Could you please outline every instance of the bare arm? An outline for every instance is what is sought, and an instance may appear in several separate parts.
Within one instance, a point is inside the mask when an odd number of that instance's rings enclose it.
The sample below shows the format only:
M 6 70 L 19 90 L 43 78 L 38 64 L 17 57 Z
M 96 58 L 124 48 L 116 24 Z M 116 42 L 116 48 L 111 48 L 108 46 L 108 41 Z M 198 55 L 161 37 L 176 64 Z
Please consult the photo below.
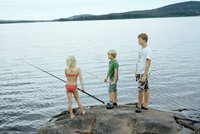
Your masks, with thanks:
M 82 90 L 84 90 L 83 77 L 82 76 L 81 69 L 79 69 L 78 73 L 79 71 L 79 77 Z
M 109 81 L 108 80 L 109 75 L 108 77 L 109 72 L 109 70 L 106 75 L 106 77 L 104 81 L 105 82 Z
M 67 67 L 64 71 L 65 73 L 65 78 L 67 75 Z
M 113 83 L 116 83 L 118 75 L 118 69 L 116 67 L 114 70 L 114 78 Z
M 150 71 L 149 70 L 151 64 L 151 60 L 150 59 L 146 59 L 146 64 L 145 68 L 144 75 L 148 75 L 146 74 Z
M 137 74 L 138 62 L 137 62 L 135 70 L 135 78 Z
M 106 79 L 108 79 L 109 75 L 108 77 L 109 73 L 109 70 L 106 75 Z
M 147 72 L 148 74 L 151 63 L 151 60 L 150 59 L 146 59 L 146 64 L 145 69 L 143 74 L 142 81 L 146 81 L 145 80 L 147 76 Z

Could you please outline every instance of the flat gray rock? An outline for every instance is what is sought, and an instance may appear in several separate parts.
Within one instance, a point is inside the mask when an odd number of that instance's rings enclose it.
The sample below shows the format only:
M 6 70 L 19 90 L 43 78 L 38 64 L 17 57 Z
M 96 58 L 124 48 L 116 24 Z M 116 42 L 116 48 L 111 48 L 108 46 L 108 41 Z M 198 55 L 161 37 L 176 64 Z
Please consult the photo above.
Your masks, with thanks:
M 65 111 L 60 114 L 55 116 L 48 122 L 41 127 L 39 131 L 40 134 L 200 134 L 199 122 L 195 122 L 180 114 L 160 111 L 158 110 L 150 109 L 141 113 L 135 113 L 136 105 L 124 105 L 118 106 L 113 109 L 107 110 L 106 106 L 93 106 L 86 108 L 86 115 L 79 115 L 79 110 L 75 109 L 74 112 L 76 112 L 76 116 L 73 120 L 69 118 L 69 112 Z

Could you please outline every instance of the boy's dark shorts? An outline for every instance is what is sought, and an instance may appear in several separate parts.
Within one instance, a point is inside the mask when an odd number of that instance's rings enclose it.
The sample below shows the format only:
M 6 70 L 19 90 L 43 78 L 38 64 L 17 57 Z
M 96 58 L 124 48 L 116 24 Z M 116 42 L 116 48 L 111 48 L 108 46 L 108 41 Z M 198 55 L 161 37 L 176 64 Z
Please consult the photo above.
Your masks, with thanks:
M 116 83 L 112 84 L 113 80 L 113 78 L 110 78 L 109 86 L 108 91 L 110 93 L 114 92 L 115 94 L 117 91 L 117 80 Z
M 149 89 L 148 78 L 148 74 L 145 81 L 146 82 L 141 82 L 142 75 L 141 74 L 137 74 L 136 76 L 136 80 L 138 83 L 138 90 L 139 92 L 148 91 Z

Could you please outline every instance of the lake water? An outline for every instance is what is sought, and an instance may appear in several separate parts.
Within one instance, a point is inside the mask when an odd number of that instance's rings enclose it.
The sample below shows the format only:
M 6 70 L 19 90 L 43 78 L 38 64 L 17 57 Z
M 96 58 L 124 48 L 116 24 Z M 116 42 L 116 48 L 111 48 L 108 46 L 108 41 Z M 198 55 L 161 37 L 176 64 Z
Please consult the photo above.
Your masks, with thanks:
M 68 56 L 72 54 L 77 57 L 78 65 L 82 69 L 85 85 L 85 90 L 89 93 L 107 102 L 108 98 L 107 85 L 102 82 L 107 71 L 108 66 L 107 51 L 112 48 L 116 49 L 118 53 L 118 60 L 120 67 L 118 86 L 118 103 L 123 104 L 137 102 L 137 83 L 135 82 L 134 73 L 138 50 L 137 35 L 142 32 L 148 33 L 149 37 L 149 45 L 153 51 L 152 70 L 150 80 L 151 95 L 150 102 L 150 107 L 162 110 L 170 111 L 176 109 L 185 108 L 190 110 L 184 113 L 193 119 L 200 120 L 200 58 L 200 17 L 185 17 L 181 18 L 167 18 L 145 19 L 120 20 L 98 21 L 69 22 L 14 24 L 6 24 L 0 25 L 0 134 L 22 133 L 37 133 L 42 124 L 48 121 L 54 115 L 59 113 L 67 108 L 67 101 L 64 85 L 66 84 L 34 68 L 25 62 L 28 62 L 44 69 L 65 80 L 64 71 L 66 65 L 65 61 Z M 84 106 L 95 105 L 100 105 L 101 103 L 80 92 L 80 98 Z M 73 106 L 77 107 L 76 103 L 73 100 Z

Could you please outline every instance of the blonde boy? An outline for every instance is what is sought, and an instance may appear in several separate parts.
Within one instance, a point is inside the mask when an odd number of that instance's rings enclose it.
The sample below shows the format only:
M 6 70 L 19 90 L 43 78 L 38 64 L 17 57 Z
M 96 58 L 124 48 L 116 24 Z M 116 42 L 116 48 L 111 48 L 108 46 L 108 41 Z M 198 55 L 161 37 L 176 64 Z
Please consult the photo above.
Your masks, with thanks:
M 136 75 L 136 81 L 138 81 L 138 103 L 137 108 L 135 112 L 140 113 L 142 112 L 142 108 L 144 110 L 148 110 L 149 97 L 150 93 L 149 92 L 148 77 L 150 73 L 150 69 L 152 57 L 152 52 L 150 48 L 147 44 L 148 39 L 148 35 L 146 33 L 142 33 L 138 35 L 138 42 L 139 44 L 142 48 L 138 55 L 138 60 L 136 68 L 135 77 Z M 143 100 L 144 98 L 144 102 Z
M 109 64 L 109 68 L 105 79 L 105 83 L 106 81 L 107 83 L 109 78 L 109 90 L 108 88 L 110 101 L 107 105 L 107 108 L 110 109 L 114 108 L 113 107 L 113 105 L 117 106 L 117 89 L 118 73 L 119 65 L 117 61 L 116 60 L 117 53 L 116 50 L 112 49 L 110 50 L 109 50 L 107 54 L 108 54 L 108 58 L 110 59 Z

